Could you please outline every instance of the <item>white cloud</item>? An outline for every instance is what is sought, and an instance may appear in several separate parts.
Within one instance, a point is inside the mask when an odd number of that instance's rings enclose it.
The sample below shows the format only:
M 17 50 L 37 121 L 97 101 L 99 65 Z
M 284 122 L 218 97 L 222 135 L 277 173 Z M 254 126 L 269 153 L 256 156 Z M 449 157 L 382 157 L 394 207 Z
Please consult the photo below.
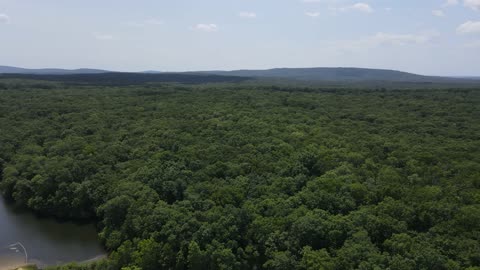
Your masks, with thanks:
M 464 6 L 471 9 L 476 11 L 480 11 L 480 0 L 463 0 L 463 2 Z M 460 0 L 448 0 L 441 6 L 444 8 L 458 5 L 460 2 Z
M 355 51 L 368 49 L 372 49 L 383 46 L 403 46 L 425 44 L 431 41 L 438 34 L 434 33 L 418 34 L 404 34 L 386 33 L 380 32 L 374 35 L 355 40 L 351 40 L 336 42 L 333 46 L 338 49 L 339 48 L 349 51 Z
M 206 32 L 214 32 L 218 31 L 218 26 L 215 24 L 198 24 L 192 28 L 196 29 L 195 30 Z
M 441 6 L 445 7 L 454 6 L 459 4 L 459 0 L 448 0 Z
M 10 19 L 8 15 L 4 14 L 0 14 L 0 23 L 4 24 L 8 24 L 10 21 Z
M 459 26 L 457 29 L 457 33 L 462 34 L 480 34 L 480 21 L 467 21 Z
M 439 17 L 444 17 L 445 15 L 445 13 L 441 10 L 433 10 L 432 13 L 432 15 Z
M 332 4 L 337 2 L 340 0 L 302 0 L 302 2 L 307 3 L 325 3 Z
M 318 17 L 320 16 L 320 12 L 305 12 L 305 15 L 313 18 Z
M 464 5 L 467 7 L 477 11 L 480 11 L 480 0 L 464 0 Z
M 369 5 L 365 3 L 357 3 L 352 5 L 340 7 L 330 7 L 329 9 L 335 12 L 339 12 L 356 11 L 366 13 L 370 13 L 374 12 L 374 9 Z
M 410 44 L 421 44 L 426 43 L 431 40 L 432 37 L 429 35 L 406 34 L 398 34 L 384 33 L 380 32 L 375 35 L 369 38 L 370 42 L 375 45 L 397 45 L 402 46 Z
M 98 40 L 111 40 L 115 38 L 112 35 L 108 34 L 101 33 L 95 32 L 97 33 L 93 33 L 94 38 Z
M 365 3 L 357 3 L 347 8 L 363 12 L 369 13 L 373 12 L 373 8 L 371 8 L 371 6 Z
M 362 2 L 358 2 L 350 5 L 346 5 L 347 0 L 301 0 L 302 2 L 307 3 L 318 3 L 327 5 L 330 10 L 336 13 L 337 12 L 357 11 L 366 13 L 370 13 L 374 12 L 374 10 L 369 4 Z M 392 9 L 387 9 L 390 10 Z
M 257 17 L 256 13 L 252 12 L 241 12 L 237 15 L 239 15 L 239 17 L 246 18 L 255 18 Z
M 392 8 L 388 7 L 384 9 L 386 10 L 385 11 L 389 12 L 393 10 Z

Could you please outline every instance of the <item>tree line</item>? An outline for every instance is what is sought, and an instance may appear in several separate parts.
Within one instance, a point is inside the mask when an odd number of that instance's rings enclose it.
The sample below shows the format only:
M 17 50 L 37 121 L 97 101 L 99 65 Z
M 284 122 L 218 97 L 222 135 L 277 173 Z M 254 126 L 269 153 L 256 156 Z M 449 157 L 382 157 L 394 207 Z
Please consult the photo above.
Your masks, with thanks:
M 227 84 L 217 85 L 95 86 L 47 87 L 42 89 L 27 83 L 13 89 L 5 82 L 0 92 L 0 167 L 2 172 L 0 186 L 4 197 L 41 215 L 71 220 L 87 220 L 97 223 L 100 239 L 109 253 L 108 259 L 89 265 L 66 265 L 55 269 L 155 270 L 160 269 L 468 269 L 480 269 L 480 105 L 480 90 L 359 90 L 351 89 L 331 90 Z

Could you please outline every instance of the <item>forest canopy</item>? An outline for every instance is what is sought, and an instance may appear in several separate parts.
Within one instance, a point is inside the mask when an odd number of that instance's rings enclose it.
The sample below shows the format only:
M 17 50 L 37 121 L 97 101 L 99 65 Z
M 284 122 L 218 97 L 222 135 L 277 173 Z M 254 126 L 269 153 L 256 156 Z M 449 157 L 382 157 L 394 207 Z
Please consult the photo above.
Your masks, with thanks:
M 166 269 L 480 269 L 480 91 L 464 89 L 380 90 L 330 89 L 224 84 L 199 85 L 73 86 L 27 82 L 20 84 L 7 81 L 0 84 L 0 163 L 1 175 L 0 188 L 4 197 L 41 215 L 71 220 L 94 221 L 97 225 L 101 241 L 110 254 L 108 259 L 88 266 L 64 266 L 63 269 L 153 270 Z

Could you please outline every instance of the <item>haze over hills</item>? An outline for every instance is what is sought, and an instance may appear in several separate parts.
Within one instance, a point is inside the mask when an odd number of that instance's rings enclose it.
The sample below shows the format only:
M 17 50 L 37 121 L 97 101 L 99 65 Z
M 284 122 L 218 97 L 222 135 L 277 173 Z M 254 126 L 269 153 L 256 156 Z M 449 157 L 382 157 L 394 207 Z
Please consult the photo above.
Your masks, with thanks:
M 17 67 L 7 66 L 0 66 L 0 73 L 7 74 L 32 74 L 51 75 L 55 75 L 78 74 L 92 74 L 105 73 L 110 71 L 96 69 L 91 69 L 85 68 L 69 70 L 69 69 L 52 68 L 30 69 Z
M 163 81 L 170 78 L 179 79 L 186 79 L 185 76 L 189 76 L 188 81 L 197 76 L 223 76 L 228 77 L 228 82 L 234 77 L 241 77 L 242 80 L 249 79 L 272 79 L 289 80 L 307 82 L 333 82 L 350 83 L 361 82 L 424 83 L 480 83 L 479 77 L 455 77 L 425 76 L 401 71 L 381 69 L 334 67 L 300 68 L 278 68 L 262 70 L 202 71 L 178 72 L 163 72 L 151 70 L 142 72 L 119 72 L 96 69 L 74 69 L 74 70 L 51 68 L 43 69 L 32 69 L 4 66 L 0 66 L 0 74 L 10 74 L 9 77 L 35 75 L 35 79 L 40 79 L 51 80 L 53 75 L 83 75 L 79 77 L 66 77 L 64 78 L 79 80 L 83 79 L 94 80 L 97 75 L 104 81 L 107 77 L 109 82 L 116 80 L 125 81 L 125 77 L 128 77 L 128 81 L 139 81 L 143 82 L 152 81 Z M 53 78 L 53 80 L 65 80 L 61 78 Z M 214 81 L 220 80 L 216 77 Z
M 205 73 L 220 75 L 256 77 L 280 78 L 307 81 L 382 81 L 405 82 L 427 82 L 434 81 L 451 80 L 452 78 L 432 76 L 425 76 L 401 71 L 380 69 L 358 68 L 351 68 L 339 67 L 337 68 L 323 67 L 317 68 L 279 68 L 264 70 L 245 70 L 223 71 L 208 71 Z
M 142 73 L 112 72 L 105 72 L 101 73 L 79 74 L 0 74 L 0 78 L 11 79 L 24 79 L 45 81 L 58 82 L 77 85 L 101 85 L 108 86 L 139 85 L 151 83 L 177 83 L 190 84 L 213 83 L 237 83 L 249 80 L 252 78 L 247 77 L 207 74 L 175 73 L 156 73 L 158 74 Z

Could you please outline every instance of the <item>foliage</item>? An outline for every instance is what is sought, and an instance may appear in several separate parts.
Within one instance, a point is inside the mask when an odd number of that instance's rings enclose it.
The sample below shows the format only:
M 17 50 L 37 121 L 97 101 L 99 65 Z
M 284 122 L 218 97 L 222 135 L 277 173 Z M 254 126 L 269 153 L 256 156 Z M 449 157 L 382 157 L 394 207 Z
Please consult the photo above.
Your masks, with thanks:
M 473 269 L 480 266 L 480 102 L 480 90 L 329 90 L 237 85 L 176 85 L 105 87 L 98 86 L 37 88 L 26 83 L 16 86 L 6 82 L 0 92 L 0 167 L 2 171 L 0 186 L 5 197 L 40 214 L 59 218 L 91 220 L 98 223 L 100 238 L 111 254 L 107 260 L 87 266 L 69 265 L 58 269 L 379 269 Z

